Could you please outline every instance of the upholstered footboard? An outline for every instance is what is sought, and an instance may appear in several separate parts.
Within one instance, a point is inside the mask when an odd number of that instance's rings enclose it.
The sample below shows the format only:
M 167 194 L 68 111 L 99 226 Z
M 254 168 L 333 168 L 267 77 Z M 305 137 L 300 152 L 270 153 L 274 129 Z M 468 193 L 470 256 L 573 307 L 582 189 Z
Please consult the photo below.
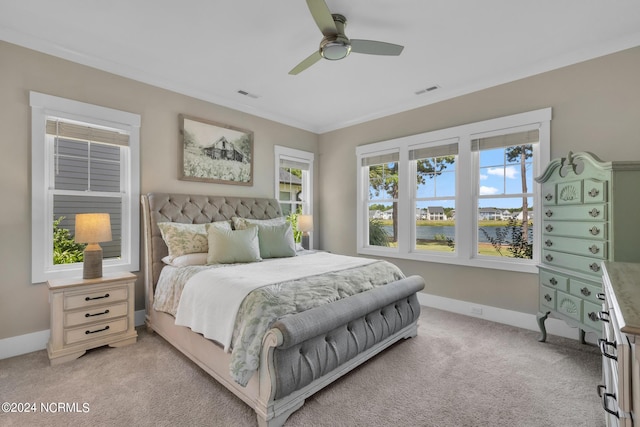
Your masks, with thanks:
M 282 425 L 288 416 L 303 405 L 306 398 L 400 339 L 416 336 L 420 308 L 416 293 L 424 288 L 424 280 L 418 276 L 412 276 L 402 280 L 291 316 L 276 321 L 264 338 L 260 374 L 260 394 L 258 407 L 255 408 L 259 423 L 263 425 Z

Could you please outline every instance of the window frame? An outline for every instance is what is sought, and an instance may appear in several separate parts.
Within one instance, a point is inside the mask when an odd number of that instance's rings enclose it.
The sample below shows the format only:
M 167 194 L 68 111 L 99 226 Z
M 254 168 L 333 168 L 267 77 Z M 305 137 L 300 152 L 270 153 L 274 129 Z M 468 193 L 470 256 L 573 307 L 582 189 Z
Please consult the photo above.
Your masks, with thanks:
M 279 172 L 281 160 L 288 160 L 300 163 L 308 164 L 308 170 L 303 170 L 302 185 L 302 193 L 306 197 L 301 201 L 302 213 L 306 215 L 313 215 L 313 188 L 314 166 L 314 153 L 306 151 L 278 145 L 274 145 L 274 158 L 275 162 L 274 171 L 275 176 L 274 197 L 280 204 L 288 202 L 280 200 L 280 187 Z M 309 234 L 309 247 L 313 248 L 313 233 Z M 292 206 L 298 204 L 289 202 Z
M 53 195 L 49 188 L 52 184 L 50 166 L 52 153 L 46 139 L 46 119 L 51 117 L 87 123 L 121 130 L 129 134 L 128 155 L 123 156 L 124 160 L 121 165 L 127 178 L 123 184 L 122 228 L 121 259 L 105 259 L 103 266 L 104 273 L 139 270 L 139 257 L 140 209 L 138 201 L 140 194 L 140 115 L 31 91 L 30 96 L 31 115 L 32 175 L 31 197 L 32 201 L 32 283 L 40 283 L 52 279 L 77 277 L 82 274 L 83 263 L 53 265 Z
M 533 160 L 533 177 L 539 176 L 550 159 L 550 124 L 553 110 L 549 107 L 541 109 L 384 141 L 363 145 L 356 147 L 356 162 L 358 174 L 357 187 L 357 254 L 386 257 L 533 273 L 537 272 L 540 251 L 541 233 L 540 227 L 534 227 L 534 251 L 532 260 L 482 256 L 477 256 L 477 198 L 479 174 L 479 166 L 471 147 L 471 141 L 481 135 L 506 134 L 534 126 L 539 132 L 539 141 Z M 409 161 L 409 151 L 415 147 L 443 145 L 457 139 L 458 143 L 458 155 L 456 167 L 456 190 L 455 201 L 456 211 L 455 250 L 453 254 L 413 250 L 415 235 L 415 161 Z M 398 248 L 390 248 L 368 245 L 368 212 L 366 208 L 368 200 L 368 168 L 362 166 L 363 159 L 395 150 L 399 152 L 398 189 Z M 533 214 L 535 219 L 541 219 L 541 185 L 534 181 Z

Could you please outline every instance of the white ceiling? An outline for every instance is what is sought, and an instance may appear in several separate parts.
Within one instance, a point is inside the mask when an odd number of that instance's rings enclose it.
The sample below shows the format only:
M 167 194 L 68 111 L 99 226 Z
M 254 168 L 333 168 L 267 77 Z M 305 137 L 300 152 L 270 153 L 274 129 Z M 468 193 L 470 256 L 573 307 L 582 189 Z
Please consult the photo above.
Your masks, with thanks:
M 348 20 L 346 35 L 351 38 L 378 40 L 406 46 L 399 57 L 352 54 L 340 61 L 322 60 L 295 77 L 287 72 L 317 49 L 322 36 L 304 0 L 273 1 L 255 0 L 107 0 L 0 0 L 0 39 L 86 65 L 313 132 L 321 133 L 432 103 L 635 46 L 640 46 L 640 1 L 636 0 L 385 0 L 325 0 L 331 12 L 344 14 Z M 418 96 L 414 93 L 436 84 L 441 88 Z M 257 99 L 239 94 L 238 89 L 257 95 Z

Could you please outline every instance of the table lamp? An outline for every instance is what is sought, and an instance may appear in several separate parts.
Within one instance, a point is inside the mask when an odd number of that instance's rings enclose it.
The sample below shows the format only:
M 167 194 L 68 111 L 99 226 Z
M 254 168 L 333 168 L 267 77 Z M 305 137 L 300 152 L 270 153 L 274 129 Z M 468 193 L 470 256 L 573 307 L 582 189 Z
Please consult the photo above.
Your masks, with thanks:
M 297 226 L 298 230 L 302 232 L 302 237 L 301 241 L 303 248 L 308 250 L 310 249 L 309 244 L 309 232 L 313 231 L 313 220 L 312 215 L 298 215 L 297 222 Z
M 110 221 L 110 217 L 108 213 L 88 213 L 84 214 L 77 214 L 75 218 L 75 241 L 79 243 L 88 243 L 84 250 L 83 275 L 83 279 L 92 279 L 102 277 L 102 269 L 103 251 L 99 244 L 101 242 L 106 242 L 112 240 Z

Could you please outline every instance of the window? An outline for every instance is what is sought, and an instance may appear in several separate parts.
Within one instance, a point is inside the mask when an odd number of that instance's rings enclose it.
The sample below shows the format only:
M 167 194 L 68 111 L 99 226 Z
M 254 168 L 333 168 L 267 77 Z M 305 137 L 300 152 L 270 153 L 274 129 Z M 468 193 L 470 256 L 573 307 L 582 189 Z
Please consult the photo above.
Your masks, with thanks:
M 314 154 L 309 152 L 276 145 L 275 148 L 275 174 L 276 178 L 275 187 L 275 193 L 280 205 L 282 211 L 285 216 L 292 216 L 295 226 L 295 217 L 299 214 L 313 214 L 313 170 Z M 310 240 L 311 248 L 313 242 Z
M 357 251 L 362 254 L 384 256 L 530 272 L 534 272 L 538 257 L 539 230 L 535 227 L 535 219 L 539 217 L 538 186 L 534 181 L 549 160 L 551 108 L 529 112 L 357 147 L 356 151 L 359 171 Z
M 31 91 L 32 123 L 32 281 L 36 283 L 55 278 L 81 275 L 82 265 L 74 254 L 82 251 L 81 245 L 72 248 L 76 214 L 93 212 L 110 213 L 112 241 L 102 243 L 105 272 L 119 270 L 135 271 L 139 269 L 139 133 L 140 117 L 133 114 L 37 93 Z

